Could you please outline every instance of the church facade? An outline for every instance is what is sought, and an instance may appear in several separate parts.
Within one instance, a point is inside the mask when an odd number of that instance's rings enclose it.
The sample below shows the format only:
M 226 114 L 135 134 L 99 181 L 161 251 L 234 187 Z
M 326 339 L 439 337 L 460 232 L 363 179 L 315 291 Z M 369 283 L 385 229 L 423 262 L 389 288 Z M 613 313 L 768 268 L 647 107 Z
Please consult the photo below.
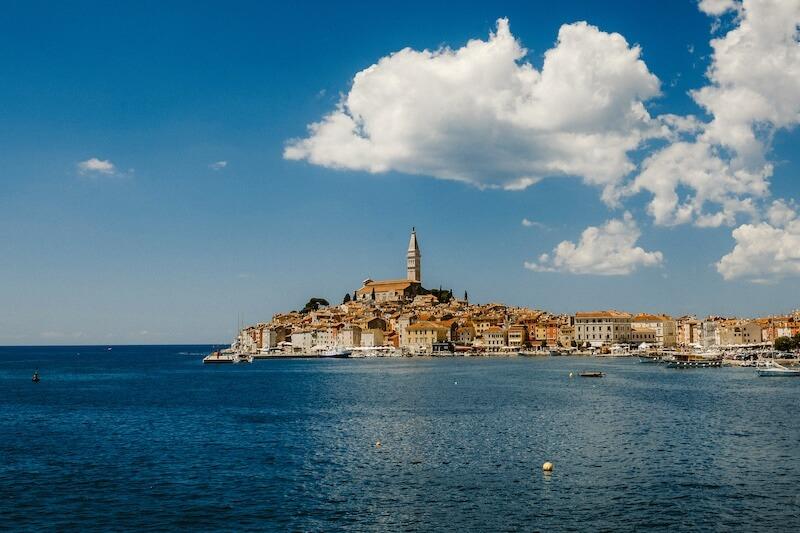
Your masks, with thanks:
M 421 283 L 421 256 L 415 228 L 412 228 L 406 258 L 406 279 L 387 280 L 375 281 L 369 278 L 364 281 L 361 288 L 356 291 L 356 300 L 361 301 L 373 300 L 377 302 L 388 302 L 410 300 L 419 294 L 425 293 Z

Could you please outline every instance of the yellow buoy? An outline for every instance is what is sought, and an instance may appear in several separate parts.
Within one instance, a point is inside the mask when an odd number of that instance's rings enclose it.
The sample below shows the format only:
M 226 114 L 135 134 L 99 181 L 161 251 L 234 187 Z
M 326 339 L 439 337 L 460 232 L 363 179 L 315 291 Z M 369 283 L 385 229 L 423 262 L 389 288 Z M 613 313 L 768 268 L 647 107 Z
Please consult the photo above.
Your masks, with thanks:
M 554 471 L 553 470 L 554 466 L 553 465 L 551 462 L 545 462 L 542 467 L 543 471 L 548 472 Z

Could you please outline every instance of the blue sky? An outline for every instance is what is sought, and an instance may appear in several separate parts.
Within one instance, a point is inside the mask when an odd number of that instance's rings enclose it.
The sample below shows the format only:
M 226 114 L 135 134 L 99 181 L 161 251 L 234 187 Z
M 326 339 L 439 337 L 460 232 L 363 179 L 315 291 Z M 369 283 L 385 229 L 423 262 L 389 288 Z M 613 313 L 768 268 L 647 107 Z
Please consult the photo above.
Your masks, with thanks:
M 696 1 L 679 2 L 496 2 L 461 6 L 406 1 L 401 7 L 366 3 L 139 3 L 127 5 L 81 2 L 65 5 L 35 2 L 11 3 L 0 23 L 0 200 L 0 301 L 0 344 L 223 342 L 232 337 L 238 313 L 248 321 L 268 320 L 274 312 L 300 308 L 311 295 L 338 301 L 364 278 L 402 277 L 409 228 L 418 228 L 425 285 L 468 290 L 473 301 L 500 301 L 564 312 L 593 308 L 748 315 L 787 311 L 800 306 L 797 262 L 778 255 L 756 272 L 741 263 L 759 251 L 731 232 L 748 223 L 790 244 L 796 236 L 789 221 L 780 226 L 766 215 L 771 202 L 779 199 L 791 212 L 797 193 L 799 135 L 793 119 L 755 117 L 772 139 L 763 145 L 766 164 L 772 164 L 768 192 L 756 195 L 755 208 L 713 228 L 693 220 L 667 223 L 648 210 L 652 195 L 645 186 L 612 206 L 586 176 L 557 171 L 523 190 L 484 187 L 495 161 L 477 153 L 457 153 L 485 170 L 470 183 L 434 177 L 391 159 L 381 172 L 364 171 L 345 159 L 329 164 L 312 161 L 314 152 L 289 160 L 283 151 L 294 142 L 311 137 L 306 126 L 324 119 L 352 91 L 354 75 L 400 49 L 461 49 L 471 38 L 487 42 L 503 16 L 526 55 L 516 62 L 542 71 L 544 52 L 555 47 L 561 26 L 585 20 L 602 36 L 616 32 L 641 49 L 639 58 L 659 81 L 659 95 L 641 97 L 650 117 L 694 114 L 726 165 L 733 165 L 733 142 L 707 124 L 725 113 L 714 103 L 702 108 L 689 92 L 713 84 L 705 74 L 713 59 L 710 38 L 721 38 L 758 12 L 736 5 L 718 17 L 699 11 Z M 603 272 L 577 263 L 582 232 L 614 220 L 635 240 L 620 256 L 638 247 L 629 261 Z M 643 139 L 627 156 L 637 168 L 614 183 L 633 184 L 643 161 L 676 139 Z M 723 276 L 716 264 L 739 243 L 742 247 Z M 448 146 L 441 138 L 424 147 L 437 158 Z M 731 74 L 718 85 L 758 87 Z M 390 93 L 369 104 L 381 109 L 397 104 Z M 563 240 L 578 248 L 559 259 L 555 249 Z M 780 116 L 797 103 L 788 95 Z M 461 114 L 446 117 L 457 131 Z M 447 173 L 452 158 L 435 162 Z M 466 146 L 482 146 L 481 133 Z M 798 49 L 789 47 L 790 62 Z

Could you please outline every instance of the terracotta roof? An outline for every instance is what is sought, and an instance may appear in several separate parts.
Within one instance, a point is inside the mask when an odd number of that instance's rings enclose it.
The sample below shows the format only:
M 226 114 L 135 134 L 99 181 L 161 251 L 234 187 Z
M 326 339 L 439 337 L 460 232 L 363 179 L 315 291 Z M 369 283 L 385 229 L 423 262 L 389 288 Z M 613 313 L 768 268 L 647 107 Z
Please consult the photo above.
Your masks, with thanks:
M 612 310 L 605 311 L 598 311 L 580 312 L 576 312 L 575 316 L 582 318 L 631 318 L 631 314 L 629 313 Z
M 371 293 L 374 288 L 376 293 L 381 292 L 386 292 L 406 289 L 412 285 L 420 283 L 418 282 L 407 280 L 386 280 L 382 281 L 371 281 L 356 291 L 358 293 Z
M 413 324 L 407 328 L 407 331 L 412 331 L 435 330 L 447 330 L 448 328 L 440 324 L 428 321 L 421 321 Z
M 493 326 L 488 328 L 483 332 L 486 333 L 502 333 L 503 331 L 502 329 L 496 326 Z
M 636 315 L 633 319 L 634 322 L 659 322 L 667 320 L 672 320 L 671 318 L 665 315 L 660 315 L 644 314 L 645 313 Z

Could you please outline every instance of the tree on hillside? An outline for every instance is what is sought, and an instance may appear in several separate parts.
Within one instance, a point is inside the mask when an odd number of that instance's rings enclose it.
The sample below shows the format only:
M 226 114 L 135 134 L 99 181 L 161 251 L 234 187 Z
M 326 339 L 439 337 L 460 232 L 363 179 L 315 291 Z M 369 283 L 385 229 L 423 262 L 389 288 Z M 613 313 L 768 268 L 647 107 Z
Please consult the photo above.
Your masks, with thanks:
M 317 311 L 321 307 L 326 307 L 330 305 L 326 299 L 322 298 L 311 298 L 306 304 L 300 312 L 306 314 L 312 311 Z
M 345 304 L 350 302 L 351 301 L 351 297 L 349 293 L 346 293 L 343 299 L 342 303 Z

